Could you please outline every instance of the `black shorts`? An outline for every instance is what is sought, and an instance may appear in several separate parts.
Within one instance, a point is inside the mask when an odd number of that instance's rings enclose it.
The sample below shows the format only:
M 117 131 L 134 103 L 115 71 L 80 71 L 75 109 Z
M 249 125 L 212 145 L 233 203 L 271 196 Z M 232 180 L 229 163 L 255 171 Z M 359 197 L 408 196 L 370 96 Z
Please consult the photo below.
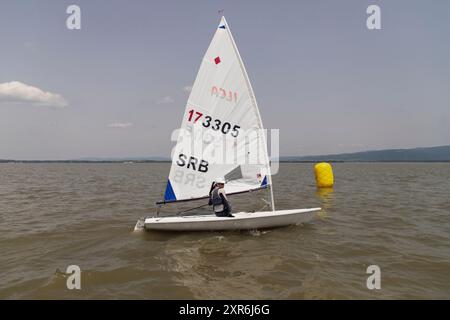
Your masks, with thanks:
M 216 216 L 221 217 L 232 217 L 232 216 L 229 210 L 225 210 L 220 212 L 215 212 Z

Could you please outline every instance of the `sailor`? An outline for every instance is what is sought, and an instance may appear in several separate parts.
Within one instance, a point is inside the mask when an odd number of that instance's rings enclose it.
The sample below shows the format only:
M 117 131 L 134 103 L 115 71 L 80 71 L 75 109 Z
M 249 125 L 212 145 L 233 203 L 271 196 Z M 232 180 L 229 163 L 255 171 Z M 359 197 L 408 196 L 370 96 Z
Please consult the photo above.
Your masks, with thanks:
M 226 196 L 225 189 L 224 191 L 225 179 L 223 178 L 216 178 L 211 187 L 209 195 L 209 200 L 208 204 L 213 206 L 213 210 L 217 217 L 235 217 L 231 213 L 231 206 Z

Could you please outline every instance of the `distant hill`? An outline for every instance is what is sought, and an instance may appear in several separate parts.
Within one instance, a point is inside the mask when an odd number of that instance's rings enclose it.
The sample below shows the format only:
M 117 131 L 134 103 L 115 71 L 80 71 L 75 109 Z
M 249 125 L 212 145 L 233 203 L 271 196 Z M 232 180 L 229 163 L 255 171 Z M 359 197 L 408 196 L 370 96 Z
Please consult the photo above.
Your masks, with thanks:
M 283 161 L 337 161 L 384 162 L 429 162 L 450 161 L 450 146 L 440 146 L 436 147 L 426 147 L 410 149 L 391 149 L 371 151 L 325 155 L 308 156 L 298 157 L 295 156 L 291 157 L 281 157 L 280 160 Z

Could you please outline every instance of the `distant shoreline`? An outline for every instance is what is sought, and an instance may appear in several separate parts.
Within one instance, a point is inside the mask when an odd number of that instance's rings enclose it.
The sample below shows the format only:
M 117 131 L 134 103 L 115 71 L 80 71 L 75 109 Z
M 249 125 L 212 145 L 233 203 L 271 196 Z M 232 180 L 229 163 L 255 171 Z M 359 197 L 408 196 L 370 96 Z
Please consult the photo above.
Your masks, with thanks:
M 106 163 L 121 163 L 125 164 L 140 163 L 171 163 L 171 161 L 169 160 L 0 160 L 0 164 L 3 163 L 67 163 L 80 164 L 99 163 L 97 164 Z
M 0 164 L 129 164 L 152 163 L 171 163 L 171 160 L 122 160 L 118 161 L 114 160 L 69 160 L 0 160 Z M 450 160 L 280 160 L 279 163 L 316 163 L 320 162 L 339 163 L 450 163 Z
M 392 149 L 365 151 L 352 153 L 332 154 L 304 156 L 279 156 L 279 163 L 315 163 L 320 162 L 343 163 L 450 163 L 450 145 L 446 146 L 428 147 L 424 147 L 409 149 Z M 71 163 L 75 164 L 90 163 L 171 163 L 171 158 L 162 156 L 145 156 L 143 157 L 128 157 L 116 158 L 86 157 L 77 159 L 61 160 L 26 160 L 0 159 L 0 163 Z

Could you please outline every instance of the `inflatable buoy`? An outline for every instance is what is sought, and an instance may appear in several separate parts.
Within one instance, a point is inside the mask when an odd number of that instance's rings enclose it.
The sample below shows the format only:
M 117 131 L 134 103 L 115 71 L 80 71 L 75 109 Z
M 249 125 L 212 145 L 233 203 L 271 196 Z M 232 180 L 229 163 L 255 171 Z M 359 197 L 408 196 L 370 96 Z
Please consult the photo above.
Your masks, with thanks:
M 334 182 L 334 178 L 331 165 L 328 163 L 323 162 L 315 165 L 314 170 L 315 170 L 315 174 L 317 187 L 322 188 L 326 188 L 333 187 Z

